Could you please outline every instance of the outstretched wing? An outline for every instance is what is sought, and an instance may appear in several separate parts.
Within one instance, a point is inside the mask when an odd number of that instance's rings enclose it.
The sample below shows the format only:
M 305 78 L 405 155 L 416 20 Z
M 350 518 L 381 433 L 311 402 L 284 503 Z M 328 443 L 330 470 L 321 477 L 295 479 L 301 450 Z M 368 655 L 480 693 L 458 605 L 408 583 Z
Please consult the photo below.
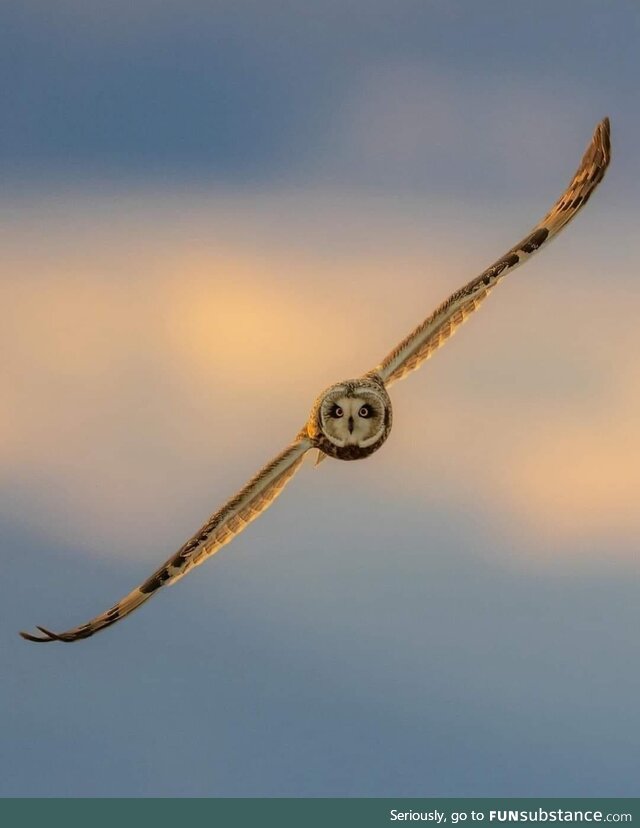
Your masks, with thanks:
M 387 385 L 404 377 L 432 355 L 481 303 L 500 280 L 509 272 L 521 264 L 558 234 L 562 229 L 580 210 L 603 178 L 611 157 L 609 119 L 605 118 L 597 126 L 578 169 L 566 190 L 550 211 L 528 235 L 481 274 L 451 296 L 388 355 L 374 370 Z
M 297 470 L 303 461 L 305 452 L 314 446 L 303 430 L 293 443 L 270 462 L 249 481 L 242 490 L 211 516 L 207 522 L 168 560 L 146 580 L 111 608 L 84 624 L 61 633 L 54 633 L 42 627 L 37 627 L 43 635 L 38 637 L 21 631 L 20 636 L 30 641 L 41 642 L 57 641 L 71 642 L 88 637 L 125 617 L 153 596 L 161 587 L 174 583 L 194 567 L 202 563 L 237 535 L 253 520 L 268 508 Z

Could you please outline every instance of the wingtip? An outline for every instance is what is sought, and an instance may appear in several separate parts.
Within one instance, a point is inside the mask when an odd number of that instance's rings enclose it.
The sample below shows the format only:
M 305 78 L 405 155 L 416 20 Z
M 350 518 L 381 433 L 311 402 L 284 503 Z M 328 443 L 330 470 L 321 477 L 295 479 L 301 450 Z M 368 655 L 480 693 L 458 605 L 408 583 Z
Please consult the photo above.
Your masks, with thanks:
M 45 643 L 54 640 L 48 637 L 34 635 L 25 631 L 19 631 L 20 637 L 27 641 L 38 643 Z
M 39 636 L 23 631 L 19 631 L 19 635 L 25 640 L 37 643 L 48 643 L 54 641 L 62 641 L 63 639 L 55 633 L 41 626 L 35 626 L 43 635 Z
M 598 124 L 594 132 L 594 139 L 601 147 L 607 159 L 609 159 L 611 150 L 611 128 L 609 116 L 605 116 Z

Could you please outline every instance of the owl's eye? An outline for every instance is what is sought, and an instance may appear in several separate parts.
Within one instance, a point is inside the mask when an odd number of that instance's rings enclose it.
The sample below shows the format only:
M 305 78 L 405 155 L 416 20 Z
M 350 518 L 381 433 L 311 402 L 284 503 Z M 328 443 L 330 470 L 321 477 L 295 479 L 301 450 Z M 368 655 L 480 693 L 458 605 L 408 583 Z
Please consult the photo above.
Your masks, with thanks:
M 342 418 L 344 413 L 342 408 L 335 403 L 329 411 L 329 415 L 333 418 Z
M 372 414 L 373 413 L 371 407 L 368 405 L 363 405 L 360 409 L 358 413 L 361 418 L 369 418 Z

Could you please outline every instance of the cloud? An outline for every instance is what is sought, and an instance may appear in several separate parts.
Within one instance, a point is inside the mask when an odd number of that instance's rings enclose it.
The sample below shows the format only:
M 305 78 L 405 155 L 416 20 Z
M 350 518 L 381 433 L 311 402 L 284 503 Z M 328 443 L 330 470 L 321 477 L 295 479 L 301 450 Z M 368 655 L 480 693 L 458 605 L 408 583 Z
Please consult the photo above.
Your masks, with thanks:
M 229 195 L 208 201 L 169 193 L 118 203 L 121 217 L 112 221 L 114 201 L 88 198 L 23 211 L 6 248 L 9 267 L 19 277 L 2 284 L 2 348 L 12 356 L 6 364 L 0 408 L 3 505 L 5 517 L 36 534 L 57 539 L 94 554 L 152 554 L 165 537 L 175 537 L 177 514 L 196 525 L 287 441 L 303 423 L 314 396 L 330 382 L 368 370 L 434 306 L 469 277 L 505 245 L 500 221 L 463 205 L 430 208 L 431 224 L 417 202 L 407 213 L 378 201 L 312 192 Z M 619 539 L 622 556 L 635 554 L 628 540 L 640 528 L 635 499 L 639 481 L 633 458 L 640 448 L 636 432 L 640 393 L 631 355 L 638 351 L 637 298 L 629 286 L 636 264 L 623 238 L 633 225 L 609 216 L 599 235 L 618 250 L 618 273 L 601 277 L 602 242 L 573 236 L 518 272 L 421 372 L 394 388 L 395 428 L 384 457 L 377 458 L 377 473 L 361 481 L 372 497 L 426 502 L 431 509 L 473 512 L 500 532 L 530 537 L 532 554 L 541 556 L 550 545 L 574 556 L 582 538 Z M 476 242 L 459 254 L 463 228 L 472 227 Z
M 443 192 L 536 192 L 539 180 L 556 176 L 555 154 L 569 154 L 572 139 L 578 142 L 568 163 L 575 165 L 594 125 L 605 113 L 594 109 L 592 92 L 575 83 L 544 77 L 526 77 L 448 72 L 423 60 L 395 58 L 366 67 L 352 78 L 329 124 L 326 155 L 320 168 L 325 174 L 332 166 L 350 179 L 372 185 Z M 566 169 L 567 181 L 574 170 L 571 166 Z M 566 118 L 571 109 L 571 122 Z

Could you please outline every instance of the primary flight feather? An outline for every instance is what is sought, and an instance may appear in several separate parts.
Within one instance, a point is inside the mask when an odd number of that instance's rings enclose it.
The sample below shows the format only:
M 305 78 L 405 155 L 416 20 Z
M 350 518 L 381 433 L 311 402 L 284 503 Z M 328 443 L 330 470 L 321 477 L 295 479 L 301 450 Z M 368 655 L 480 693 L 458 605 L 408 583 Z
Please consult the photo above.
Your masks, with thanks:
M 327 389 L 316 399 L 307 422 L 290 445 L 263 468 L 233 497 L 223 506 L 170 558 L 146 580 L 108 610 L 80 626 L 58 633 L 39 626 L 40 635 L 21 632 L 23 638 L 36 642 L 71 642 L 88 637 L 122 619 L 149 599 L 162 587 L 175 582 L 220 549 L 270 506 L 299 468 L 307 451 L 317 448 L 321 458 L 330 457 L 346 460 L 361 459 L 370 455 L 385 442 L 392 426 L 392 410 L 387 388 L 394 382 L 404 377 L 432 355 L 482 302 L 505 275 L 525 261 L 557 235 L 587 202 L 590 196 L 603 178 L 611 158 L 609 118 L 605 118 L 597 126 L 576 173 L 564 193 L 544 218 L 518 243 L 482 273 L 453 294 L 413 331 L 371 371 L 359 378 L 338 383 Z

